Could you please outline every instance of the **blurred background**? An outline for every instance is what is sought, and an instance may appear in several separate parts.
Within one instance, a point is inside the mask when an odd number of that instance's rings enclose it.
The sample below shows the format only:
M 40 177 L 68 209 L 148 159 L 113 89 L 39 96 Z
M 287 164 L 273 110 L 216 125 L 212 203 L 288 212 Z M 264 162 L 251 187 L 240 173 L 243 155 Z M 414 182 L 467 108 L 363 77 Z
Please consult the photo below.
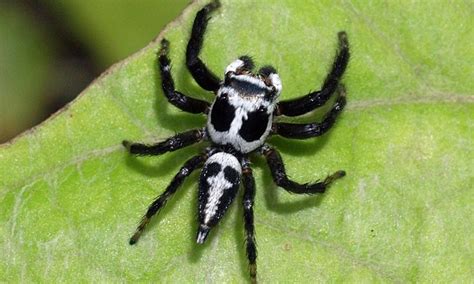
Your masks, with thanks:
M 6 142 L 22 132 L 41 122 L 76 97 L 93 79 L 97 77 L 110 66 L 142 48 L 155 38 L 165 25 L 177 17 L 190 0 L 0 0 L 0 143 Z

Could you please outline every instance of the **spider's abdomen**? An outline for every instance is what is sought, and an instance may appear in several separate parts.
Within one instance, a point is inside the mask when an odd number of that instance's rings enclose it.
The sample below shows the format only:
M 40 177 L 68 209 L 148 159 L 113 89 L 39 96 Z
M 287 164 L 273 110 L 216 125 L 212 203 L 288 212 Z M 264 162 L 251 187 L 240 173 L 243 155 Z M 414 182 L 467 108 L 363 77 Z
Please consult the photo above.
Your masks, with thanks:
M 199 187 L 199 203 L 198 214 L 200 225 L 198 233 L 197 242 L 203 243 L 210 229 L 216 225 L 222 217 L 234 199 L 237 193 L 240 184 L 240 180 L 242 172 L 241 165 L 235 156 L 224 152 L 218 152 L 210 157 L 206 162 L 201 173 Z
M 212 142 L 219 145 L 231 145 L 233 148 L 242 153 L 248 153 L 262 146 L 270 131 L 272 121 L 273 105 L 269 103 L 259 96 L 243 96 L 229 88 L 223 87 L 219 90 L 219 94 L 211 108 L 207 124 L 208 133 Z

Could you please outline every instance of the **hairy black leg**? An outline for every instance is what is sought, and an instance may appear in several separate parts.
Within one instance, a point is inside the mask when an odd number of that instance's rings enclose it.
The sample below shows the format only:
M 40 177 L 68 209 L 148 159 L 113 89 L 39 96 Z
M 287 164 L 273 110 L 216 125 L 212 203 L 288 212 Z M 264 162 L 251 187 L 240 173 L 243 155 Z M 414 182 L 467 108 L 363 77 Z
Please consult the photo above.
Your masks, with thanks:
M 244 193 L 243 197 L 244 217 L 245 234 L 246 252 L 249 264 L 249 270 L 252 283 L 256 283 L 256 278 L 257 268 L 256 264 L 257 252 L 255 235 L 254 226 L 254 216 L 253 211 L 255 191 L 255 183 L 251 168 L 248 163 L 245 163 L 242 170 L 243 174 L 242 181 L 243 179 Z
M 349 50 L 349 45 L 346 33 L 344 32 L 339 32 L 338 35 L 339 41 L 339 45 L 337 53 L 331 69 L 325 80 L 321 90 L 310 93 L 307 95 L 296 99 L 279 102 L 275 111 L 275 115 L 296 116 L 301 115 L 311 111 L 325 104 L 337 88 L 341 78 L 348 64 L 350 55 Z
M 279 186 L 290 192 L 298 194 L 305 194 L 324 193 L 325 191 L 333 181 L 344 176 L 345 176 L 345 171 L 341 170 L 334 173 L 325 178 L 323 182 L 306 183 L 302 184 L 294 182 L 288 178 L 285 169 L 283 161 L 280 155 L 277 150 L 266 145 L 264 145 L 261 150 L 265 157 L 266 157 L 267 163 L 270 169 L 274 182 Z
M 216 92 L 219 88 L 220 82 L 219 78 L 208 69 L 198 56 L 202 47 L 204 34 L 207 26 L 208 20 L 210 19 L 209 14 L 220 6 L 220 1 L 214 0 L 199 11 L 196 16 L 193 24 L 191 36 L 187 46 L 186 55 L 186 63 L 189 70 L 195 80 L 203 89 Z
M 179 187 L 184 181 L 186 177 L 190 175 L 193 171 L 203 163 L 208 156 L 204 154 L 194 156 L 194 157 L 185 162 L 185 163 L 178 173 L 175 175 L 171 182 L 163 193 L 154 200 L 149 207 L 146 213 L 143 217 L 133 236 L 131 238 L 129 242 L 132 245 L 136 243 L 140 237 L 143 231 L 149 222 L 152 217 L 163 207 L 171 196 L 176 192 Z
M 171 69 L 170 60 L 168 56 L 169 48 L 169 43 L 165 38 L 161 42 L 161 47 L 158 59 L 162 82 L 162 87 L 163 91 L 169 102 L 178 108 L 184 111 L 192 113 L 208 113 L 210 105 L 208 102 L 201 100 L 189 97 L 180 92 L 175 90 L 174 82 L 171 73 Z
M 272 124 L 272 133 L 280 135 L 287 138 L 298 139 L 305 139 L 313 137 L 322 135 L 328 131 L 334 124 L 337 117 L 343 109 L 346 103 L 345 95 L 343 93 L 337 100 L 332 108 L 325 116 L 321 123 L 314 123 L 300 124 L 277 122 Z
M 159 155 L 167 152 L 171 152 L 193 144 L 198 142 L 203 139 L 205 130 L 201 129 L 193 129 L 176 135 L 156 144 L 150 145 L 130 142 L 125 139 L 122 143 L 131 154 L 142 155 Z

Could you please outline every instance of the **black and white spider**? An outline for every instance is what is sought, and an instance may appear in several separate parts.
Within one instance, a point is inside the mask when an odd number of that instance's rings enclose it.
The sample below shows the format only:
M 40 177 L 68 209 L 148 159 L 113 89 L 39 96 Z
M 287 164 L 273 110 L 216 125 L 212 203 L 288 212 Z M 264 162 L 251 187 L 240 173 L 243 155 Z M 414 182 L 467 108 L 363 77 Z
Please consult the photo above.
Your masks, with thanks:
M 198 213 L 199 225 L 196 240 L 199 244 L 204 243 L 211 229 L 217 225 L 234 199 L 242 182 L 244 190 L 242 203 L 244 210 L 245 241 L 251 280 L 256 282 L 256 259 L 257 255 L 253 211 L 255 191 L 255 184 L 249 160 L 249 153 L 259 153 L 265 157 L 275 183 L 289 192 L 300 194 L 323 193 L 333 181 L 345 175 L 345 171 L 338 171 L 319 182 L 301 184 L 288 179 L 280 153 L 264 142 L 269 135 L 278 135 L 291 139 L 304 139 L 322 135 L 331 128 L 346 102 L 344 89 L 340 81 L 349 60 L 349 48 L 346 34 L 342 32 L 338 33 L 339 47 L 331 69 L 320 91 L 312 92 L 300 98 L 277 102 L 283 87 L 279 76 L 273 67 L 267 66 L 260 69 L 257 74 L 252 73 L 253 63 L 250 57 L 242 56 L 226 67 L 224 81 L 219 80 L 205 65 L 198 56 L 202 47 L 204 35 L 210 13 L 221 5 L 214 0 L 198 12 L 195 18 L 186 52 L 186 64 L 195 81 L 204 89 L 212 92 L 217 96 L 212 104 L 201 100 L 189 97 L 175 89 L 168 55 L 169 43 L 166 39 L 162 40 L 158 58 L 163 91 L 169 102 L 181 110 L 192 113 L 207 114 L 207 123 L 204 128 L 191 130 L 176 135 L 160 143 L 149 145 L 124 141 L 123 144 L 130 153 L 138 155 L 158 155 L 176 150 L 205 140 L 210 144 L 204 152 L 189 159 L 175 176 L 164 192 L 153 201 L 134 234 L 130 240 L 130 244 L 135 244 L 152 217 L 160 210 L 183 182 L 194 170 L 203 165 L 199 183 Z M 295 124 L 273 121 L 276 116 L 298 116 L 309 112 L 327 102 L 333 93 L 339 95 L 331 109 L 320 123 Z

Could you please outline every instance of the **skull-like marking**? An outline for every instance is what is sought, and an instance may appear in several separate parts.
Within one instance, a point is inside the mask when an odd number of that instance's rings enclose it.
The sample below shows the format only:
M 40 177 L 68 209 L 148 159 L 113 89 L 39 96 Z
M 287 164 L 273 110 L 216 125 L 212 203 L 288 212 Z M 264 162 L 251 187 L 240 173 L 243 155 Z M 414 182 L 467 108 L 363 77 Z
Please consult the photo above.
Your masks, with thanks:
M 235 156 L 224 152 L 218 152 L 209 157 L 204 166 L 201 174 L 199 186 L 199 200 L 198 213 L 200 225 L 197 237 L 197 242 L 203 244 L 211 228 L 217 224 L 228 208 L 236 196 L 240 183 L 242 171 L 241 165 Z

